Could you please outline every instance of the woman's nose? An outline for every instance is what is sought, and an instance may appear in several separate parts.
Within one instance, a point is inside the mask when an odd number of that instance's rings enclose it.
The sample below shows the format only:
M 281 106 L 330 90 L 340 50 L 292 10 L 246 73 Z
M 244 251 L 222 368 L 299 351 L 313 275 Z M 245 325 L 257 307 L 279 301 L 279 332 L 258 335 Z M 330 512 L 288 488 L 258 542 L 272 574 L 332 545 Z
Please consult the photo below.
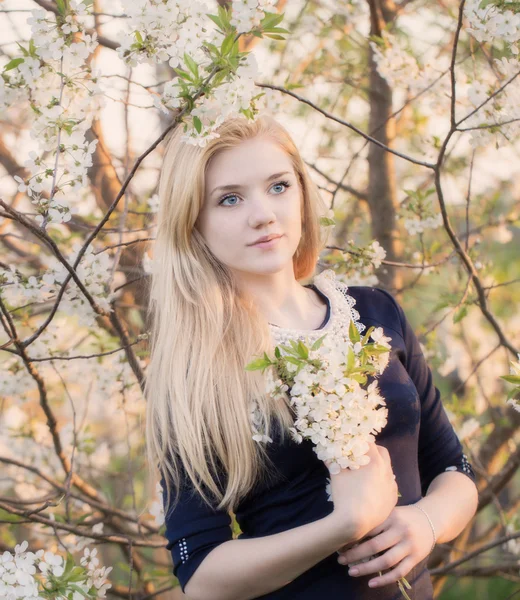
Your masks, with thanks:
M 249 225 L 254 228 L 255 228 L 262 224 L 271 222 L 276 220 L 276 216 L 268 199 L 264 197 L 261 197 L 250 201 Z

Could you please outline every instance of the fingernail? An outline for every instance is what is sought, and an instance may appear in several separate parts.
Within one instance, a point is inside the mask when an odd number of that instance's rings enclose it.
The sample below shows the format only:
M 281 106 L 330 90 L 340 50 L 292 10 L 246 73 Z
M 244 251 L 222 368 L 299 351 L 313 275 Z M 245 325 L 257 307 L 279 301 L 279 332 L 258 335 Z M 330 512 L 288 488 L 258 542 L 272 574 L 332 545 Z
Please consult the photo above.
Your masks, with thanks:
M 355 568 L 350 568 L 348 572 L 349 574 L 354 576 L 359 574 L 359 569 Z
M 343 557 L 339 557 L 338 560 L 338 562 L 342 564 L 346 564 L 346 559 Z
M 371 582 L 370 580 L 368 584 L 369 586 L 370 587 L 375 587 L 377 586 L 377 582 L 375 580 L 371 580 Z

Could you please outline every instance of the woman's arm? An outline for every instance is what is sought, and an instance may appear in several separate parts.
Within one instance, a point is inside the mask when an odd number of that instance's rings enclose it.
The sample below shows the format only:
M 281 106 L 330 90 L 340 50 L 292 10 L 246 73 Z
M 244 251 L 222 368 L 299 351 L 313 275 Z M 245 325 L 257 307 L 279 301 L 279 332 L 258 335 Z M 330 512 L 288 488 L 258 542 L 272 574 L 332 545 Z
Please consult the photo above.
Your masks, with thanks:
M 475 514 L 478 496 L 474 473 L 463 452 L 463 448 L 449 420 L 441 400 L 440 392 L 433 382 L 433 374 L 426 361 L 418 340 L 402 308 L 386 290 L 377 290 L 381 295 L 381 301 L 393 304 L 394 318 L 389 326 L 396 332 L 400 331 L 406 349 L 400 359 L 416 388 L 420 400 L 421 416 L 418 440 L 418 465 L 422 497 L 416 504 L 424 510 L 434 525 L 437 541 L 448 541 L 457 536 Z M 433 535 L 428 517 L 411 504 L 395 507 L 386 521 L 368 533 L 373 538 L 352 549 L 341 549 L 342 556 L 338 560 L 348 565 L 382 552 L 383 554 L 365 563 L 353 566 L 348 572 L 353 576 L 367 575 L 390 569 L 385 575 L 371 579 L 369 585 L 376 587 L 396 582 L 429 554 L 432 547 Z
M 349 570 L 350 575 L 357 577 L 392 569 L 381 576 L 375 577 L 368 582 L 371 587 L 380 587 L 394 583 L 399 579 L 406 576 L 410 570 L 431 552 L 433 537 L 431 526 L 426 516 L 412 505 L 395 507 L 387 520 L 368 534 L 374 537 L 356 547 L 340 553 L 339 563 L 351 564 L 384 551 L 384 554 L 367 562 L 356 565 Z M 416 503 L 427 513 L 434 527 L 437 543 L 447 542 L 455 538 L 471 520 L 476 512 L 478 503 L 478 492 L 475 484 L 469 477 L 459 472 L 452 471 L 439 474 L 431 483 L 425 496 Z
M 397 487 L 392 471 L 389 453 L 385 448 L 371 445 L 366 455 L 371 459 L 368 464 L 357 470 L 344 469 L 336 474 L 331 474 L 331 486 L 334 510 L 322 519 L 275 534 L 261 537 L 225 541 L 210 551 L 191 576 L 184 590 L 190 598 L 197 600 L 247 600 L 261 596 L 284 586 L 344 545 L 360 539 L 377 524 L 389 516 L 397 501 Z
M 426 494 L 417 504 L 423 508 L 431 519 L 435 529 L 437 543 L 443 543 L 453 540 L 466 526 L 476 513 L 478 502 L 478 493 L 477 488 L 473 481 L 464 474 L 454 471 L 440 473 L 431 483 Z
M 189 580 L 184 591 L 190 600 L 248 600 L 268 593 L 282 587 L 313 566 L 337 550 L 341 545 L 358 540 L 353 523 L 349 528 L 334 512 L 321 519 L 280 533 L 257 538 L 231 540 L 219 545 L 209 553 Z

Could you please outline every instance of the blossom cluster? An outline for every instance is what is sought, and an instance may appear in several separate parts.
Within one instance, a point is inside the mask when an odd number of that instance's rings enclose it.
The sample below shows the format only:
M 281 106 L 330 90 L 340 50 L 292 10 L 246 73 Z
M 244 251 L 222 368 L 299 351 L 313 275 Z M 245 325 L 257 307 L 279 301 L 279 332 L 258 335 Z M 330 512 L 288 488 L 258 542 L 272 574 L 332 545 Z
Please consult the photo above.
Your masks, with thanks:
M 520 14 L 508 9 L 501 10 L 504 6 L 499 6 L 492 2 L 488 3 L 482 8 L 482 0 L 470 0 L 464 4 L 464 14 L 470 23 L 470 27 L 465 30 L 470 33 L 480 42 L 492 42 L 496 40 L 502 40 L 508 44 L 513 54 L 519 54 L 520 46 Z
M 44 228 L 48 222 L 59 223 L 69 221 L 76 207 L 78 190 L 87 185 L 87 169 L 91 166 L 97 140 L 89 142 L 85 139 L 85 133 L 90 128 L 95 110 L 102 105 L 98 76 L 89 66 L 91 56 L 98 44 L 96 34 L 88 35 L 84 22 L 89 12 L 85 4 L 76 0 L 67 3 L 67 11 L 56 14 L 40 9 L 33 10 L 28 20 L 32 31 L 30 43 L 26 47 L 20 46 L 23 54 L 5 65 L 0 81 L 0 113 L 11 107 L 29 103 L 33 117 L 30 134 L 38 149 L 29 153 L 29 158 L 24 164 L 29 174 L 25 177 L 15 176 L 20 192 L 26 192 L 39 212 L 35 220 Z
M 377 285 L 379 279 L 373 271 L 379 268 L 386 257 L 386 251 L 376 239 L 365 246 L 359 246 L 352 240 L 348 240 L 344 245 L 344 250 L 339 253 L 333 252 L 325 257 L 326 262 L 332 264 L 336 263 L 338 270 L 337 274 L 339 279 L 349 285 Z
M 231 23 L 236 29 L 238 33 L 243 33 L 248 32 L 259 26 L 261 21 L 265 15 L 265 10 L 269 8 L 273 8 L 276 4 L 275 0 L 236 0 L 232 2 L 232 14 Z
M 5 284 L 2 289 L 2 295 L 8 297 L 10 303 L 14 305 L 16 301 L 22 299 L 26 302 L 43 302 L 56 299 L 65 279 L 70 274 L 63 264 L 54 257 L 48 257 L 48 268 L 42 275 L 25 277 L 19 273 L 11 265 L 8 270 L 0 268 L 0 281 Z M 93 247 L 89 245 L 75 271 L 85 288 L 101 308 L 110 312 L 113 295 L 106 291 L 106 279 L 112 263 L 110 256 L 105 252 L 94 253 Z M 60 310 L 68 315 L 77 317 L 79 324 L 90 326 L 94 324 L 96 316 L 91 306 L 86 300 L 74 281 L 70 280 L 60 302 Z M 81 243 L 75 242 L 68 258 L 69 265 L 74 263 L 81 248 Z
M 430 229 L 435 230 L 443 224 L 442 215 L 434 209 L 432 202 L 429 198 L 434 192 L 434 187 L 423 192 L 422 190 L 405 190 L 408 195 L 406 201 L 402 203 L 399 213 L 396 217 L 398 219 L 403 219 L 403 224 L 405 228 L 410 235 L 414 235 L 418 233 L 422 233 L 426 230 Z
M 379 391 L 376 378 L 366 386 L 369 376 L 377 377 L 384 371 L 389 361 L 390 338 L 384 335 L 383 329 L 371 327 L 362 338 L 351 320 L 348 333 L 325 334 L 308 348 L 305 342 L 290 340 L 290 346 L 280 345 L 275 347 L 275 356 L 271 358 L 267 355 L 246 365 L 248 370 L 267 369 L 266 382 L 266 392 L 276 400 L 288 398 L 296 413 L 294 425 L 290 430 L 293 440 L 299 443 L 304 439 L 310 439 L 315 446 L 314 450 L 320 460 L 328 461 L 331 474 L 339 473 L 342 468 L 356 469 L 370 461 L 366 454 L 370 443 L 376 441 L 374 436 L 385 426 L 387 418 L 386 404 Z M 258 433 L 258 419 L 253 425 L 253 440 L 269 442 Z
M 457 110 L 463 108 L 464 113 L 456 116 L 464 119 L 464 128 L 469 129 L 470 143 L 473 147 L 484 146 L 494 141 L 497 145 L 505 140 L 517 139 L 520 132 L 518 108 L 519 80 L 515 79 L 495 97 L 488 99 L 506 81 L 497 81 L 495 75 L 487 75 L 485 71 L 479 73 L 478 79 L 467 75 L 459 68 L 457 72 Z M 406 88 L 411 96 L 421 95 L 421 103 L 438 115 L 449 109 L 449 100 L 452 96 L 447 57 L 441 57 L 424 65 L 420 64 L 410 48 L 400 39 L 388 32 L 384 32 L 378 41 L 370 41 L 379 74 L 389 82 L 393 88 Z M 520 14 L 489 2 L 485 8 L 480 8 L 481 0 L 473 0 L 465 4 L 464 13 L 469 25 L 465 30 L 480 42 L 500 43 L 514 56 L 505 56 L 493 59 L 493 67 L 502 75 L 504 80 L 512 79 L 520 68 L 520 62 L 516 56 L 519 52 L 520 28 Z
M 493 58 L 494 67 L 502 76 L 502 81 L 494 81 L 490 83 L 474 80 L 468 90 L 468 100 L 471 106 L 470 116 L 464 120 L 463 126 L 470 129 L 470 143 L 472 147 L 483 146 L 495 140 L 497 147 L 505 141 L 518 138 L 520 131 L 518 123 L 520 116 L 518 101 L 518 96 L 520 92 L 520 83 L 518 78 L 513 79 L 520 70 L 520 59 L 513 57 Z M 509 80 L 512 80 L 507 86 L 489 100 L 492 95 Z
M 28 600 L 54 599 L 59 597 L 77 600 L 105 598 L 107 590 L 112 587 L 106 580 L 113 567 L 99 567 L 99 561 L 96 548 L 92 550 L 85 548 L 79 566 L 74 564 L 73 556 L 68 554 L 67 558 L 42 549 L 36 552 L 26 551 L 29 543 L 25 541 L 20 544 L 16 545 L 13 553 L 6 551 L 0 556 L 0 597 L 6 600 L 14 600 L 21 598 Z
M 152 98 L 155 106 L 167 114 L 172 110 L 177 110 L 189 105 L 189 110 L 183 118 L 184 126 L 182 141 L 203 147 L 218 135 L 215 131 L 227 117 L 243 115 L 247 118 L 254 118 L 262 103 L 264 108 L 271 109 L 277 104 L 272 91 L 256 93 L 255 80 L 259 72 L 255 57 L 250 53 L 239 53 L 236 41 L 241 34 L 258 29 L 265 17 L 269 15 L 269 24 L 262 30 L 276 36 L 286 30 L 275 27 L 284 16 L 266 13 L 266 9 L 274 4 L 273 0 L 241 0 L 232 3 L 230 14 L 220 7 L 218 16 L 209 14 L 209 6 L 203 3 L 184 0 L 122 0 L 123 9 L 128 18 L 129 30 L 120 32 L 121 45 L 118 49 L 119 56 L 127 64 L 134 66 L 141 63 L 166 63 L 176 70 L 177 78 L 165 83 L 161 94 L 154 93 Z M 217 67 L 218 72 L 212 81 L 209 76 Z M 203 87 L 205 95 L 197 95 Z
M 437 105 L 439 96 L 444 97 L 449 93 L 449 82 L 447 78 L 438 77 L 447 65 L 440 60 L 422 65 L 412 53 L 411 49 L 405 46 L 404 42 L 389 32 L 384 30 L 378 44 L 374 41 L 369 42 L 374 54 L 377 71 L 393 88 L 400 87 L 406 88 L 411 96 L 415 96 L 427 89 L 435 87 L 435 93 L 421 97 L 432 109 Z
M 130 25 L 130 30 L 121 30 L 118 34 L 120 45 L 117 50 L 119 56 L 127 65 L 136 66 L 141 63 L 156 64 L 167 62 L 173 69 L 183 65 L 183 56 L 186 52 L 196 61 L 205 59 L 202 49 L 202 42 L 218 43 L 218 34 L 213 27 L 203 32 L 203 25 L 207 26 L 211 23 L 206 15 L 209 9 L 205 3 L 191 0 L 119 0 Z

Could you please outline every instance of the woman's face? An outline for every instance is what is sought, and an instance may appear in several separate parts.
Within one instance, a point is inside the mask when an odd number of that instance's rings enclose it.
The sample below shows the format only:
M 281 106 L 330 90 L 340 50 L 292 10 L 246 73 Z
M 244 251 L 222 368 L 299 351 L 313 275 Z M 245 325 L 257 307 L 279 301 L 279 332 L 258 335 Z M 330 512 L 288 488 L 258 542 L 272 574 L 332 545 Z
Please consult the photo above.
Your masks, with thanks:
M 257 137 L 240 143 L 237 147 L 224 150 L 212 158 L 206 170 L 204 204 L 197 218 L 196 227 L 215 256 L 231 269 L 242 273 L 264 275 L 287 269 L 289 264 L 292 272 L 292 259 L 301 238 L 301 190 L 290 159 L 280 147 L 268 137 Z M 270 234 L 281 234 L 280 238 L 267 246 L 252 245 L 258 238 Z

